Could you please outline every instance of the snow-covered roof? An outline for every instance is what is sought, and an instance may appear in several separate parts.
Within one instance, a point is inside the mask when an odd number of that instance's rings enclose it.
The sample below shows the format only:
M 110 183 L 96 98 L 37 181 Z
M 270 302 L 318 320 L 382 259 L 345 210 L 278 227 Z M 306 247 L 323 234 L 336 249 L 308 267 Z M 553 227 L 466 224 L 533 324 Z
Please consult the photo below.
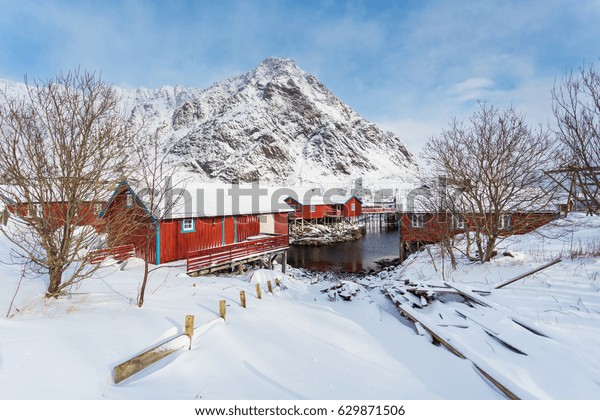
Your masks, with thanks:
M 480 210 L 469 199 L 456 188 L 449 187 L 443 190 L 443 192 L 436 187 L 431 188 L 423 186 L 410 191 L 403 199 L 402 208 L 404 212 L 413 213 L 433 213 L 448 210 L 465 213 L 470 213 L 477 212 Z M 545 194 L 542 188 L 532 187 L 515 192 L 513 196 L 506 200 L 501 207 L 508 213 L 558 213 L 559 205 L 567 202 L 563 196 L 557 196 L 550 194 Z M 486 205 L 484 198 L 485 211 L 491 211 L 491 206 Z
M 212 217 L 234 215 L 267 214 L 294 211 L 283 200 L 281 196 L 277 196 L 272 190 L 251 185 L 198 183 L 189 183 L 172 186 L 171 193 L 149 194 L 141 182 L 134 186 L 125 182 L 118 187 L 116 192 L 120 191 L 125 186 L 133 192 L 147 211 L 157 219 L 173 219 L 197 217 Z
M 0 199 L 7 204 L 11 205 L 32 203 L 33 204 L 44 202 L 49 203 L 59 203 L 67 201 L 64 195 L 64 191 L 56 187 L 51 189 L 41 189 L 36 186 L 29 189 L 30 197 L 28 198 L 23 187 L 12 184 L 0 184 Z M 80 199 L 84 202 L 96 202 L 108 200 L 114 185 L 110 187 L 107 182 L 104 187 L 99 186 L 96 191 L 91 190 Z
M 348 202 L 353 197 L 360 201 L 362 201 L 353 195 L 312 195 L 308 194 L 303 196 L 289 196 L 289 198 L 297 202 L 302 205 L 315 205 L 344 204 Z

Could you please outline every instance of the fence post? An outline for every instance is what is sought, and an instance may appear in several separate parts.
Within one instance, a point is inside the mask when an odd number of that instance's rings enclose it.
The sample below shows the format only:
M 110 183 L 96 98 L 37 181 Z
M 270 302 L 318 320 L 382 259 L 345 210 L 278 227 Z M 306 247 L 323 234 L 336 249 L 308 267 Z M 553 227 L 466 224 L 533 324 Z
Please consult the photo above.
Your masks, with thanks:
M 220 300 L 219 305 L 219 316 L 224 320 L 226 320 L 226 301 L 224 300 Z
M 267 282 L 268 289 L 271 294 L 273 294 L 272 282 L 269 279 Z
M 256 291 L 257 297 L 258 299 L 262 299 L 262 294 L 260 286 L 260 284 L 256 284 Z
M 185 330 L 184 334 L 189 337 L 190 341 L 189 349 L 191 349 L 192 341 L 194 326 L 194 315 L 186 315 L 185 322 Z
M 241 290 L 243 291 L 240 291 L 240 302 L 242 307 L 245 308 L 246 308 L 246 300 L 245 291 Z
M 280 279 L 279 278 L 275 278 L 275 282 L 276 286 L 281 287 Z

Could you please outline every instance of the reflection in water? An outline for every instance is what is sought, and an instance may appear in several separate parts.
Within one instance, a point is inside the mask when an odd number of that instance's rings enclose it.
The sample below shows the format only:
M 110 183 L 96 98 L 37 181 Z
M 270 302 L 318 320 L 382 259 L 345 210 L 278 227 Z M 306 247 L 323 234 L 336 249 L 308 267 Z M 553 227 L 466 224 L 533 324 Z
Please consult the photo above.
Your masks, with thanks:
M 397 230 L 380 230 L 375 231 L 368 231 L 364 237 L 358 240 L 319 247 L 309 246 L 291 246 L 288 253 L 288 262 L 291 266 L 319 271 L 340 271 L 353 273 L 358 272 L 366 272 L 379 269 L 375 261 L 385 258 L 397 258 L 399 253 L 399 239 Z

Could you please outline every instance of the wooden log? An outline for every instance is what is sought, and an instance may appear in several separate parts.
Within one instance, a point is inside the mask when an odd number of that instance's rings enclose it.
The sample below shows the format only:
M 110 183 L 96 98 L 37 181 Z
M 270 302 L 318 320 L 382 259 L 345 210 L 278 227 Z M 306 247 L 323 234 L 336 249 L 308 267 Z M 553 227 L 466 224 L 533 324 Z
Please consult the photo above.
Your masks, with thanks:
M 524 278 L 547 268 L 560 262 L 561 262 L 561 258 L 558 258 L 537 268 L 529 271 L 523 274 L 509 280 L 503 282 L 494 287 L 496 288 L 494 289 L 499 289 L 505 286 Z
M 185 322 L 185 328 L 184 335 L 188 336 L 190 341 L 189 349 L 191 349 L 194 327 L 194 315 L 186 315 Z
M 260 284 L 256 284 L 256 291 L 257 297 L 258 299 L 262 299 L 262 293 L 261 289 Z
M 273 294 L 272 282 L 270 280 L 268 281 L 267 282 L 268 289 L 271 294 Z
M 113 371 L 113 377 L 116 384 L 121 382 L 169 355 L 179 350 L 189 346 L 190 340 L 186 335 L 180 335 L 139 354 L 132 358 L 116 366 Z
M 226 320 L 226 301 L 224 300 L 220 300 L 219 305 L 219 316 L 224 320 Z
M 241 290 L 243 291 L 240 291 L 240 303 L 243 308 L 246 308 L 246 300 L 245 291 Z

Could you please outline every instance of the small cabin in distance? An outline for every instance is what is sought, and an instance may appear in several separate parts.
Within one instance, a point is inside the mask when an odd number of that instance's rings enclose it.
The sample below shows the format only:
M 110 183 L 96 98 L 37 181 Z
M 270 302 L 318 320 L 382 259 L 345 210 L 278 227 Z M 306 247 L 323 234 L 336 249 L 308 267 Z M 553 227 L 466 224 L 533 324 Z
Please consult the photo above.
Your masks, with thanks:
M 339 196 L 341 195 L 333 195 L 329 197 L 317 195 L 311 195 L 308 197 L 297 198 L 292 196 L 287 196 L 284 200 L 290 207 L 294 209 L 293 218 L 300 220 L 322 220 L 322 221 L 339 219 L 354 220 L 362 214 L 362 201 L 357 197 L 353 195 Z

